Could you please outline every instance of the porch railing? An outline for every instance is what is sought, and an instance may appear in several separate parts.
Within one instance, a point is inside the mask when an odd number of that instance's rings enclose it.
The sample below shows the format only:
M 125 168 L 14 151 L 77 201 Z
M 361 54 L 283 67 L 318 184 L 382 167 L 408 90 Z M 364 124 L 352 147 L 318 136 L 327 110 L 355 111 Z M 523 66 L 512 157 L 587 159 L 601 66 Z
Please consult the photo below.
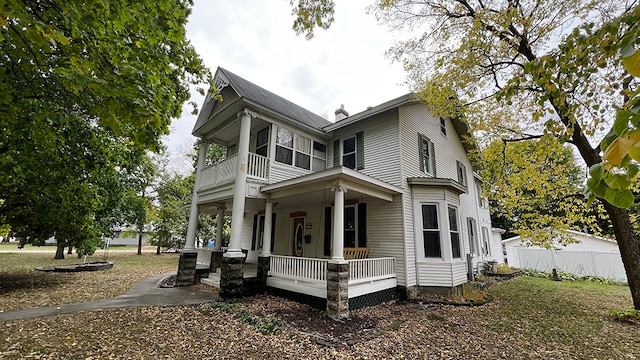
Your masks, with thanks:
M 269 275 L 275 277 L 284 278 L 296 281 L 319 282 L 326 282 L 327 270 L 328 259 L 322 259 L 308 258 L 285 256 L 271 255 L 270 262 L 270 268 Z
M 235 179 L 237 163 L 237 154 L 204 168 L 201 173 L 200 189 L 209 188 L 231 182 Z M 269 163 L 269 158 L 253 153 L 249 153 L 247 174 L 248 178 L 268 181 Z
M 348 260 L 349 264 L 349 283 L 368 282 L 395 277 L 395 266 L 393 257 L 388 257 L 386 258 L 374 258 L 368 259 Z

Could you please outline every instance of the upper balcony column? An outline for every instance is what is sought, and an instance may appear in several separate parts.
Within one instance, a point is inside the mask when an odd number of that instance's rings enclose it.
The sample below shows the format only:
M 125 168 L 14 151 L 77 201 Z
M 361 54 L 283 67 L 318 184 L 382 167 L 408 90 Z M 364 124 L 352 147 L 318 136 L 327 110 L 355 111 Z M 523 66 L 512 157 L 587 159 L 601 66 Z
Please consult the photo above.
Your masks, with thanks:
M 198 191 L 202 176 L 201 173 L 204 167 L 209 148 L 209 142 L 201 141 L 198 158 L 196 173 L 196 177 L 192 195 L 192 199 L 190 209 L 188 228 L 185 244 L 185 250 L 191 250 L 195 249 L 195 240 L 198 222 Z
M 333 230 L 333 248 L 331 260 L 341 263 L 342 262 L 346 262 L 343 255 L 344 247 L 344 194 L 348 191 L 345 187 L 337 184 L 330 189 L 334 192 L 334 207 Z
M 244 216 L 246 190 L 249 150 L 251 122 L 252 116 L 251 112 L 246 109 L 239 113 L 241 123 L 236 166 L 235 182 L 233 192 L 233 200 L 231 230 L 229 248 L 224 257 L 244 257 L 241 248 L 241 240 Z

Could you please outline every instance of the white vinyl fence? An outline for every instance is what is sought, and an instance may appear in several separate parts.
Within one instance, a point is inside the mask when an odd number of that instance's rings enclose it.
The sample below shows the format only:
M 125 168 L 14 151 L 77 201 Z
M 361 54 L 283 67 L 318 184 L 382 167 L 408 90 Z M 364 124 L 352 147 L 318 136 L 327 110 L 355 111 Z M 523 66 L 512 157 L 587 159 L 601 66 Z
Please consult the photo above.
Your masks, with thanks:
M 589 251 L 573 251 L 548 249 L 537 249 L 516 247 L 520 261 L 520 268 L 529 268 L 551 273 L 553 268 L 580 276 L 596 276 L 627 283 L 627 279 L 620 253 Z

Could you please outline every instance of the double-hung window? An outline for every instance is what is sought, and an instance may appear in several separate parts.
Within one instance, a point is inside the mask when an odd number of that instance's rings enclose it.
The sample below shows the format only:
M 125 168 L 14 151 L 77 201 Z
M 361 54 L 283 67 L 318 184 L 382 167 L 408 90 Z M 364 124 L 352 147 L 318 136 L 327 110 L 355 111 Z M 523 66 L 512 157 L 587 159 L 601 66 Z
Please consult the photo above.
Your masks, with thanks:
M 466 169 L 465 165 L 460 162 L 461 161 L 456 161 L 457 174 L 457 178 L 459 183 L 466 186 L 467 184 L 467 176 Z
M 280 127 L 277 128 L 276 143 L 276 148 L 275 161 L 286 164 L 292 165 L 293 159 L 293 143 L 294 135 L 293 131 Z
M 435 177 L 435 165 L 434 146 L 432 142 L 426 137 L 420 134 L 419 135 L 420 159 L 420 170 Z
M 356 138 L 357 137 L 353 136 L 348 138 L 343 139 L 343 146 L 342 165 L 349 168 L 354 169 L 356 168 Z
M 311 140 L 305 137 L 296 134 L 295 139 L 296 139 L 295 154 L 295 166 L 301 168 L 309 170 L 311 165 L 311 160 L 310 162 L 311 154 Z
M 452 256 L 454 258 L 461 258 L 461 249 L 457 210 L 455 207 L 448 206 L 449 229 L 451 242 Z
M 266 127 L 258 132 L 256 138 L 256 146 L 255 153 L 259 155 L 267 157 L 268 155 L 269 132 L 269 127 Z
M 424 253 L 425 257 L 438 258 L 442 257 L 441 252 L 440 232 L 438 218 L 437 204 L 422 204 L 422 225 L 423 239 Z
M 445 136 L 447 135 L 446 124 L 446 120 L 444 118 L 440 117 L 440 130 L 441 134 Z
M 469 243 L 470 253 L 478 255 L 480 254 L 479 250 L 477 228 L 476 221 L 474 218 L 468 217 L 470 218 L 467 218 L 468 229 Z
M 489 235 L 488 228 L 482 226 L 483 251 L 484 255 L 487 256 L 491 256 L 491 253 L 489 241 Z
M 326 169 L 326 161 L 327 149 L 326 145 L 318 142 L 313 141 L 313 152 L 312 169 L 315 173 L 315 171 L 320 171 Z

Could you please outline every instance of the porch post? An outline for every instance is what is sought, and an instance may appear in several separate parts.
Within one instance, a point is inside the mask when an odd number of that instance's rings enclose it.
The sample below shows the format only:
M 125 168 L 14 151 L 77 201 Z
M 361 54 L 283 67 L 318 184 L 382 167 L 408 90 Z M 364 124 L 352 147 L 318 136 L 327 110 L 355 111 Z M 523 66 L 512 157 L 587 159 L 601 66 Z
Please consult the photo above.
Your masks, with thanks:
M 224 212 L 225 208 L 221 206 L 218 210 L 217 218 L 216 235 L 215 241 L 214 250 L 218 251 L 221 250 L 223 240 L 222 237 L 222 233 L 224 222 Z
M 251 121 L 251 113 L 246 109 L 239 113 L 241 124 L 238 147 L 235 181 L 233 194 L 232 220 L 229 247 L 226 253 L 224 253 L 221 271 L 221 275 L 220 290 L 219 294 L 221 298 L 237 298 L 242 297 L 244 284 L 243 273 L 245 257 L 241 249 L 242 241 L 242 232 L 244 217 L 247 177 L 250 135 Z
M 344 260 L 343 252 L 344 250 L 344 195 L 347 191 L 345 187 L 338 185 L 331 188 L 334 193 L 334 205 L 333 232 L 333 250 L 331 259 L 339 261 Z
M 272 237 L 271 239 L 272 227 L 272 221 L 273 203 L 270 198 L 265 201 L 265 218 L 263 238 L 263 245 L 262 252 L 261 256 L 266 257 L 270 256 L 271 252 L 271 245 Z
M 189 219 L 185 245 L 184 250 L 191 250 L 195 249 L 195 237 L 197 229 L 198 219 L 198 190 L 201 179 L 201 173 L 204 167 L 205 162 L 209 147 L 209 143 L 202 141 L 200 147 L 196 171 L 196 177 L 192 194 L 192 199 L 190 209 Z
M 216 235 L 214 249 L 212 252 L 211 264 L 210 268 L 212 272 L 217 272 L 217 268 L 221 268 L 223 255 L 222 246 L 223 239 L 222 238 L 222 233 L 224 222 L 224 215 L 225 207 L 219 207 L 218 210 L 217 218 Z
M 186 286 L 193 285 L 196 280 L 196 274 L 197 252 L 195 249 L 195 236 L 197 228 L 198 210 L 198 192 L 201 175 L 205 162 L 209 146 L 208 142 L 202 141 L 200 147 L 196 171 L 196 177 L 193 189 L 190 210 L 187 235 L 184 248 L 181 252 L 178 267 L 176 279 L 176 286 Z
M 263 235 L 263 243 L 262 252 L 258 258 L 258 263 L 257 276 L 259 283 L 259 292 L 263 292 L 266 288 L 267 279 L 270 268 L 271 240 L 272 241 L 271 235 L 272 229 L 272 222 L 273 202 L 269 197 L 265 202 L 265 219 Z
M 229 257 L 242 256 L 241 247 L 241 238 L 244 215 L 245 202 L 247 178 L 247 172 L 249 149 L 251 118 L 249 111 L 245 109 L 244 111 L 238 114 L 241 119 L 241 126 L 238 147 L 235 181 L 233 192 L 233 201 L 231 230 L 229 248 L 225 256 Z

